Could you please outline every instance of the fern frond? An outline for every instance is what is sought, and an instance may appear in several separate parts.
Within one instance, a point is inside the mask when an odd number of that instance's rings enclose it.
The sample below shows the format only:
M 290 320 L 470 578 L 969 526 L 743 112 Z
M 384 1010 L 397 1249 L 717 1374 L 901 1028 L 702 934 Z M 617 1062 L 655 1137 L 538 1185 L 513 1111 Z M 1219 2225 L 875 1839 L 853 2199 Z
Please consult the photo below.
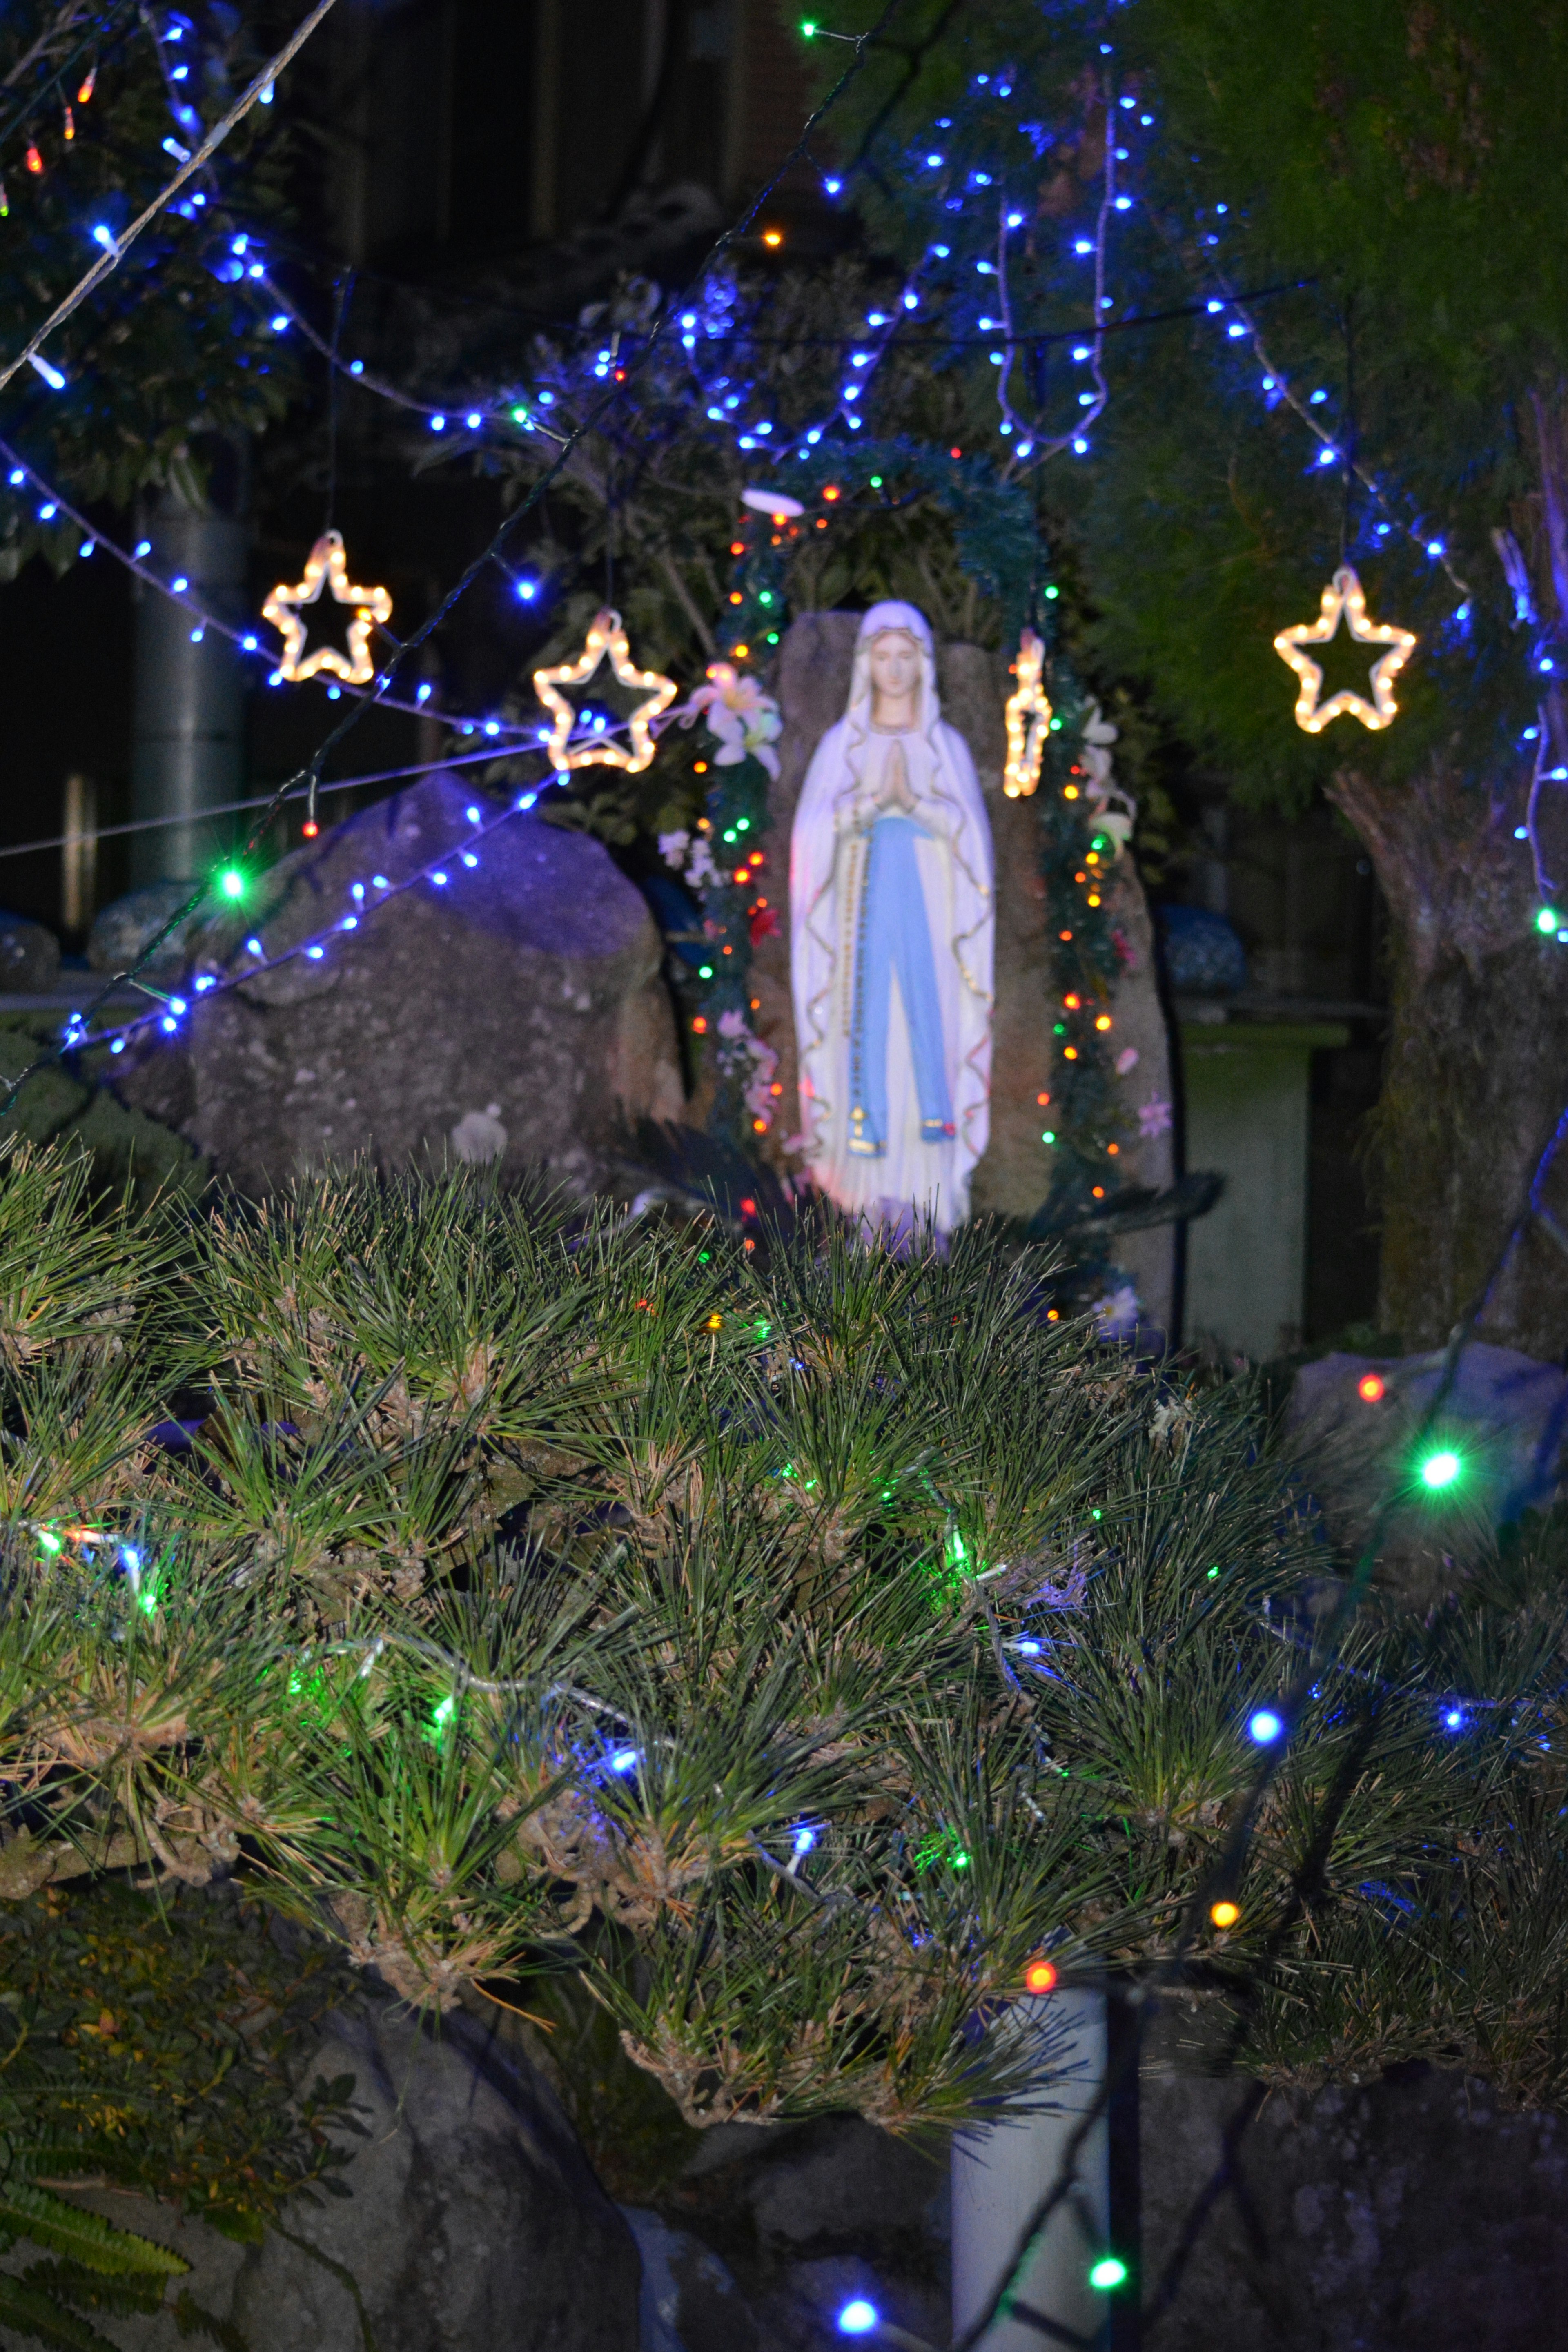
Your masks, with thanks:
M 105 2277 L 175 2276 L 188 2272 L 190 2264 L 169 2247 L 127 2230 L 40 2187 L 13 2181 L 0 2189 L 0 2231 L 24 2237 L 47 2251 L 64 2256 Z
M 0 2273 L 0 2326 L 32 2337 L 61 2352 L 117 2352 L 117 2347 L 85 2319 L 58 2303 L 51 2294 L 29 2285 L 17 2278 Z

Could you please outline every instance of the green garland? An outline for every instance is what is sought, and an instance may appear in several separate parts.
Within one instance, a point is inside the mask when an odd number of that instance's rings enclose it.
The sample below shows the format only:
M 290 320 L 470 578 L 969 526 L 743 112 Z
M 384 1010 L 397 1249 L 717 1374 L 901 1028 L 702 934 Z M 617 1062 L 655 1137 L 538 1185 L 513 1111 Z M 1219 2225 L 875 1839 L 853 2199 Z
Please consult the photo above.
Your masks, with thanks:
M 1127 1132 L 1115 1078 L 1113 1033 L 1096 1024 L 1110 1018 L 1110 997 L 1127 961 L 1127 950 L 1106 903 L 1105 881 L 1115 849 L 1089 806 L 1081 752 L 1092 705 L 1065 657 L 1049 651 L 1043 679 L 1054 710 L 1036 804 L 1039 815 L 1038 866 L 1046 886 L 1045 910 L 1057 989 L 1052 1023 L 1054 1055 L 1040 1139 L 1055 1153 L 1049 1193 L 1030 1226 L 1040 1236 L 1075 1226 L 1114 1205 L 1120 1187 L 1115 1165 Z M 1104 1250 L 1086 1242 L 1075 1234 L 1074 1264 L 1062 1292 L 1076 1301 L 1102 1295 L 1118 1273 Z
M 751 968 L 755 943 L 777 927 L 777 890 L 766 887 L 770 864 L 764 843 L 769 831 L 768 772 L 753 755 L 733 764 L 710 766 L 712 779 L 705 796 L 705 829 L 700 835 L 712 862 L 713 877 L 702 888 L 706 955 L 695 976 L 701 991 L 689 1018 L 693 1033 L 706 1040 L 717 1077 L 710 1129 L 753 1150 L 773 1125 L 781 1098 L 770 1093 L 778 1057 L 752 1030 Z

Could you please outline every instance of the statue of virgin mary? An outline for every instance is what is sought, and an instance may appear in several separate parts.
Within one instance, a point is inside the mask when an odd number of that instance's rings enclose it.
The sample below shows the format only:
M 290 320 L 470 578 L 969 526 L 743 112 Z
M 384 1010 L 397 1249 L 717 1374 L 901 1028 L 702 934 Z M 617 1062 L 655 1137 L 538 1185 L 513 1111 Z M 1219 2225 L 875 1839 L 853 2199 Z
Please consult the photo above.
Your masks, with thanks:
M 817 746 L 796 808 L 790 849 L 791 975 L 800 1066 L 801 1124 L 809 1174 L 842 1207 L 898 1229 L 917 1215 L 945 1234 L 967 1215 L 970 1176 L 987 1142 L 994 922 L 992 845 L 984 804 L 967 744 L 941 717 L 931 631 L 923 615 L 906 603 L 883 602 L 868 610 L 860 625 L 847 709 Z

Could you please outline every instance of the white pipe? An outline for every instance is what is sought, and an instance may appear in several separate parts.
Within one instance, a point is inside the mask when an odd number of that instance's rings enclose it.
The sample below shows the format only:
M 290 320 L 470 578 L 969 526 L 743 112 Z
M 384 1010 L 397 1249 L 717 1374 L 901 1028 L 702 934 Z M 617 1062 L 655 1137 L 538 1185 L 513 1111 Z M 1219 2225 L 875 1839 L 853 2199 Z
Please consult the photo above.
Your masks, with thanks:
M 1074 1989 L 1016 2002 L 996 2032 L 1037 2037 L 1050 2075 L 1049 2109 L 956 2136 L 952 2156 L 953 2333 L 956 2339 L 978 2315 L 1003 2278 L 1031 2213 L 1056 2178 L 1070 2138 L 1103 2086 L 1108 2059 L 1105 1995 Z M 1017 2298 L 1045 2315 L 1061 2334 L 1047 2334 L 1019 2318 L 998 2316 L 981 2340 L 980 2352 L 1044 2352 L 1052 2344 L 1101 2345 L 1108 2318 L 1107 2297 L 1089 2285 L 1089 2273 L 1109 2246 L 1109 2124 L 1102 2109 L 1078 2151 L 1073 2189 L 1054 2211 L 1015 2291 Z

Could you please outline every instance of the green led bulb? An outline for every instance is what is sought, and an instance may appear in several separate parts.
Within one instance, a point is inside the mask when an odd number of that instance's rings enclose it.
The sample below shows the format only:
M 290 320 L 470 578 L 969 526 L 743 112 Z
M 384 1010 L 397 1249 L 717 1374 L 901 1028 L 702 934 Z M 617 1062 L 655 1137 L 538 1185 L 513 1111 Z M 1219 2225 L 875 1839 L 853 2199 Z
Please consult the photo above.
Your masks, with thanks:
M 1119 2258 L 1111 2255 L 1100 2259 L 1092 2267 L 1089 2274 L 1089 2284 L 1100 2293 L 1112 2291 L 1125 2284 L 1129 2276 L 1128 2266 Z
M 1427 1455 L 1420 1465 L 1422 1480 L 1428 1489 L 1438 1492 L 1452 1486 L 1461 1477 L 1463 1466 L 1460 1456 L 1452 1449 L 1441 1448 Z
M 1562 923 L 1562 917 L 1558 911 L 1550 907 L 1543 907 L 1538 911 L 1535 920 L 1537 929 L 1544 935 L 1552 934 L 1559 929 Z
M 244 898 L 247 887 L 246 877 L 241 869 L 233 866 L 224 868 L 218 877 L 218 887 L 222 896 L 232 901 L 237 901 Z

